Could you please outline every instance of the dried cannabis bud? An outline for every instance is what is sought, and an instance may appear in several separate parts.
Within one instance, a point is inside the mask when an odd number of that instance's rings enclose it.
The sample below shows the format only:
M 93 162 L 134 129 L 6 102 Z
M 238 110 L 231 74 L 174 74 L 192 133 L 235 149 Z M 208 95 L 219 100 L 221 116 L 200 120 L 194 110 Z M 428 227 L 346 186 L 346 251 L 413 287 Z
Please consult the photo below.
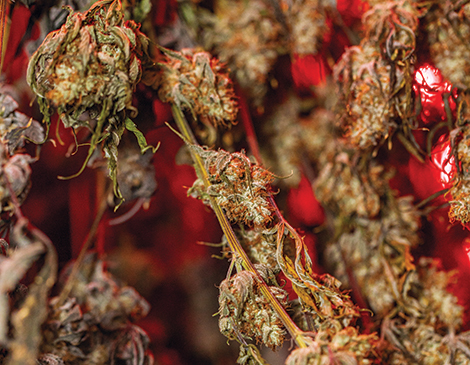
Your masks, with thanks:
M 223 281 L 220 286 L 219 305 L 219 326 L 221 333 L 231 339 L 237 339 L 237 333 L 244 337 L 250 337 L 263 344 L 274 349 L 279 346 L 284 342 L 286 333 L 283 323 L 260 290 L 255 274 L 245 270 L 236 274 L 232 277 Z M 287 292 L 277 286 L 272 284 L 269 288 L 284 307 L 287 303 Z M 263 269 L 259 272 L 263 275 Z
M 348 48 L 334 69 L 334 76 L 341 89 L 341 102 L 338 106 L 346 110 L 341 109 L 341 120 L 346 136 L 351 143 L 363 150 L 377 145 L 385 139 L 396 126 L 393 120 L 393 112 L 390 107 L 389 97 L 393 91 L 390 81 L 391 66 L 380 57 L 381 53 L 380 49 L 370 43 Z
M 379 146 L 398 128 L 404 125 L 405 136 L 410 140 L 414 140 L 409 130 L 414 127 L 413 97 L 411 87 L 413 79 L 413 56 L 416 44 L 415 35 L 418 25 L 418 17 L 419 13 L 411 2 L 404 0 L 395 2 L 391 1 L 374 5 L 363 17 L 366 32 L 366 36 L 359 45 L 348 48 L 334 69 L 335 79 L 340 89 L 341 99 L 337 106 L 337 112 L 341 114 L 341 122 L 347 138 L 353 145 L 363 149 L 367 149 Z
M 92 133 L 87 162 L 98 145 L 102 143 L 107 160 L 109 173 L 114 183 L 116 196 L 120 197 L 116 179 L 117 149 L 121 136 L 126 128 L 136 134 L 142 150 L 146 149 L 147 145 L 144 137 L 127 116 L 135 114 L 136 110 L 132 105 L 132 95 L 136 85 L 139 81 L 142 73 L 141 62 L 148 62 L 147 50 L 148 40 L 139 30 L 139 26 L 132 21 L 124 22 L 120 0 L 102 0 L 93 5 L 91 9 L 84 13 L 70 13 L 65 24 L 58 30 L 49 34 L 30 60 L 27 73 L 27 80 L 33 90 L 39 97 L 40 106 L 48 124 L 50 123 L 50 107 L 56 107 L 65 127 L 87 127 Z
M 223 8 L 218 9 L 213 29 L 206 29 L 205 38 L 205 48 L 211 50 L 213 49 L 221 61 L 227 63 L 240 86 L 246 90 L 250 99 L 256 107 L 261 107 L 268 88 L 269 74 L 278 56 L 278 50 L 282 45 L 282 39 L 283 29 L 276 18 L 275 10 L 270 2 L 261 0 L 249 1 L 236 0 L 223 3 Z
M 131 21 L 124 24 L 120 1 L 99 1 L 89 10 L 83 14 L 71 12 L 65 24 L 58 30 L 49 34 L 30 60 L 27 76 L 28 82 L 33 90 L 46 104 L 56 107 L 66 127 L 86 126 L 92 128 L 92 123 L 89 118 L 93 119 L 102 113 L 106 115 L 112 125 L 119 113 L 125 111 L 132 111 L 132 93 L 141 75 L 140 56 L 146 51 L 148 40 L 138 29 L 137 25 Z M 88 118 L 81 115 L 86 112 L 90 113 Z
M 303 130 L 297 122 L 300 108 L 300 102 L 297 98 L 291 97 L 287 101 L 276 108 L 272 117 L 267 120 L 263 127 L 267 140 L 270 141 L 268 149 L 263 155 L 263 159 L 266 166 L 272 166 L 277 176 L 288 177 L 282 180 L 282 183 L 289 186 L 296 186 L 299 184 L 301 177 L 300 171 L 301 159 L 298 153 L 301 146 L 301 142 Z
M 348 287 L 352 287 L 347 271 L 352 270 L 355 282 L 362 288 L 361 294 L 369 306 L 379 318 L 383 317 L 396 305 L 397 297 L 391 287 L 391 278 L 383 273 L 389 270 L 389 262 L 393 264 L 392 275 L 399 276 L 404 274 L 412 265 L 410 249 L 418 244 L 418 230 L 420 226 L 420 213 L 412 206 L 411 197 L 401 197 L 388 204 L 389 208 L 385 210 L 380 218 L 359 218 L 352 220 L 351 224 L 339 238 L 337 242 L 328 245 L 324 255 L 328 264 L 332 267 L 334 274 Z M 399 251 L 402 255 L 396 256 Z
M 308 347 L 295 349 L 290 354 L 286 360 L 285 365 L 343 364 L 371 364 L 375 363 L 374 345 L 376 345 L 377 340 L 375 335 L 359 335 L 357 330 L 352 327 L 348 327 L 339 331 L 333 326 L 329 328 L 326 326 L 317 333 L 314 339 Z
M 363 217 L 373 217 L 378 215 L 381 207 L 381 199 L 387 189 L 387 181 L 391 177 L 389 173 L 385 172 L 383 166 L 379 165 L 373 161 L 363 164 L 365 167 L 354 166 L 351 160 L 353 159 L 352 150 L 342 149 L 338 147 L 334 156 L 334 160 L 328 162 L 323 166 L 315 183 L 315 189 L 316 195 L 323 203 L 340 212 L 342 216 L 347 217 L 353 214 Z
M 466 123 L 463 127 L 455 129 L 451 134 L 451 142 L 456 152 L 456 156 L 460 166 L 460 172 L 457 178 L 449 192 L 452 197 L 450 204 L 449 217 L 451 222 L 459 221 L 464 225 L 470 223 L 470 129 Z
M 130 145 L 126 145 L 125 148 L 119 149 L 119 158 L 117 170 L 117 180 L 124 200 L 129 201 L 139 198 L 150 199 L 157 187 L 157 183 L 155 179 L 155 168 L 151 161 L 153 156 L 152 151 L 147 151 L 143 154 L 136 148 Z
M 159 96 L 162 101 L 176 104 L 182 110 L 190 110 L 194 117 L 207 125 L 217 126 L 221 125 L 225 126 L 236 122 L 238 109 L 232 82 L 223 64 L 206 52 L 196 52 L 190 49 L 185 49 L 180 53 L 162 48 L 161 47 L 165 60 L 159 64 L 163 70 L 154 87 L 158 89 Z
M 326 21 L 325 7 L 329 4 L 324 4 L 324 0 L 294 0 L 287 13 L 287 17 L 290 28 L 290 38 L 292 42 L 291 51 L 292 53 L 300 55 L 317 54 L 320 49 L 324 34 L 329 30 Z
M 366 31 L 366 39 L 380 45 L 380 47 L 384 49 L 387 56 L 391 61 L 402 60 L 409 58 L 415 49 L 416 43 L 416 37 L 415 33 L 418 27 L 418 16 L 420 15 L 413 1 L 407 0 L 379 2 L 363 15 L 363 24 Z
M 205 204 L 209 205 L 208 196 L 213 196 L 217 202 L 225 211 L 228 218 L 232 221 L 246 224 L 250 226 L 263 227 L 273 219 L 274 209 L 269 201 L 270 185 L 274 178 L 273 174 L 258 165 L 252 164 L 244 152 L 229 153 L 223 150 L 215 151 L 197 146 L 190 146 L 203 158 L 209 177 L 210 186 L 207 190 L 200 179 L 196 180 L 193 186 L 187 193 L 191 196 L 204 199 Z
M 256 264 L 260 264 L 267 267 L 276 274 L 281 271 L 276 259 L 276 250 L 277 246 L 276 241 L 276 232 L 267 230 L 261 231 L 255 228 L 243 228 L 245 229 L 235 230 L 240 243 L 249 257 L 252 263 Z M 223 241 L 225 246 L 227 245 L 225 235 Z
M 426 16 L 426 28 L 431 56 L 435 64 L 446 78 L 452 83 L 457 86 L 462 86 L 467 89 L 470 85 L 470 52 L 466 40 L 470 35 L 470 27 L 469 23 L 470 15 L 470 4 L 463 2 L 435 2 Z
M 104 262 L 95 259 L 95 255 L 88 255 L 79 277 L 70 295 L 62 305 L 57 306 L 58 297 L 52 298 L 49 304 L 49 315 L 43 329 L 43 342 L 41 348 L 42 352 L 49 355 L 56 355 L 63 359 L 65 364 L 101 364 L 114 363 L 131 364 L 136 363 L 145 365 L 152 363 L 152 357 L 147 350 L 149 342 L 146 334 L 138 327 L 131 323 L 147 315 L 150 305 L 132 288 L 119 285 L 104 268 Z
M 11 157 L 7 151 L 7 145 L 0 141 L 0 214 L 2 214 L 2 220 L 0 226 L 8 220 L 10 216 L 14 213 L 15 205 L 12 201 L 12 197 L 11 193 L 13 193 L 18 203 L 21 204 L 26 197 L 31 185 L 30 176 L 31 178 L 31 170 L 30 165 L 34 160 L 32 157 L 26 154 L 15 154 Z
M 26 138 L 36 143 L 39 143 L 44 140 L 44 131 L 39 122 L 33 120 L 17 110 L 19 105 L 12 97 L 7 94 L 0 92 L 0 135 L 2 136 L 2 140 L 7 144 L 10 155 L 13 155 L 16 149 L 23 147 Z

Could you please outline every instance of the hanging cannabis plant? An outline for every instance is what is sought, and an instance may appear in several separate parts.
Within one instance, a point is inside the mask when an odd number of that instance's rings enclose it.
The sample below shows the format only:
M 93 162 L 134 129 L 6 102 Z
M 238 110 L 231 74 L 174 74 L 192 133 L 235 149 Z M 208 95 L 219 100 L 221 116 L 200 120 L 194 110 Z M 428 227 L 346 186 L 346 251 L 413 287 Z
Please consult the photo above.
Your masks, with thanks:
M 149 148 L 143 135 L 138 130 L 130 118 L 138 112 L 132 105 L 133 92 L 142 75 L 142 63 L 148 63 L 148 38 L 139 31 L 139 26 L 132 21 L 125 22 L 120 0 L 104 0 L 96 2 L 86 13 L 76 13 L 71 10 L 66 22 L 60 29 L 49 34 L 31 58 L 27 73 L 27 80 L 33 91 L 37 94 L 39 104 L 49 127 L 52 110 L 56 109 L 64 126 L 74 130 L 80 127 L 86 127 L 90 132 L 88 156 L 79 173 L 83 170 L 100 144 L 108 164 L 109 175 L 113 181 L 117 198 L 122 198 L 116 179 L 118 159 L 117 150 L 122 134 L 127 129 L 135 133 L 142 151 Z

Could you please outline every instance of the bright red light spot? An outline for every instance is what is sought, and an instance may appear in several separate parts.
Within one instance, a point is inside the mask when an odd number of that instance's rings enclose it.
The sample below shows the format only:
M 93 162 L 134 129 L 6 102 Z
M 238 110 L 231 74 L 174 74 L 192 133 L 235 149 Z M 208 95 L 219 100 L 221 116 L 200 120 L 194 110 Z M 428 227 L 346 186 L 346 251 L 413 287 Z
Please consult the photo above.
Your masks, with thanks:
M 470 245 L 468 245 L 464 247 L 466 253 L 470 263 Z
M 448 188 L 454 176 L 456 171 L 455 166 L 454 157 L 451 153 L 451 148 L 449 140 L 444 141 L 447 137 L 446 135 L 442 135 L 433 149 L 431 153 L 431 159 L 432 163 L 436 166 L 439 172 L 439 179 L 443 187 Z
M 443 80 L 440 70 L 429 65 L 424 66 L 420 67 L 417 71 L 415 75 L 415 80 L 421 87 L 424 86 L 432 89 L 437 88 L 442 84 Z
M 420 117 L 423 123 L 426 125 L 437 123 L 446 119 L 446 116 L 444 100 L 444 93 L 450 93 L 452 89 L 452 85 L 443 79 L 443 77 L 439 69 L 429 65 L 425 65 L 418 69 L 415 74 L 415 84 L 413 87 L 416 93 L 420 96 L 422 108 Z M 452 98 L 449 97 L 449 104 L 451 111 L 455 111 L 455 104 Z

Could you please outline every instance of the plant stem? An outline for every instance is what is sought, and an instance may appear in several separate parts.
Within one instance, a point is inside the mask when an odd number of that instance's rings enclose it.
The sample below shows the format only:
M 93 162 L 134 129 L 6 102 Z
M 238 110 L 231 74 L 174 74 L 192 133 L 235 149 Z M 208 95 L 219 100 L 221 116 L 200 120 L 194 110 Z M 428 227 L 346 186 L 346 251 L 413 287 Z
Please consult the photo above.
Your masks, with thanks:
M 270 290 L 268 286 L 251 262 L 249 258 L 236 237 L 232 228 L 222 209 L 217 203 L 213 197 L 210 197 L 211 205 L 215 213 L 221 227 L 228 241 L 231 251 L 241 258 L 243 268 L 255 274 L 259 283 L 262 292 L 284 324 L 288 331 L 299 347 L 307 347 L 308 345 L 305 339 L 305 335 L 303 331 L 299 329 L 289 316 L 284 308 Z M 198 144 L 182 112 L 177 106 L 173 104 L 172 109 L 173 115 L 178 128 L 183 136 L 189 143 Z M 195 163 L 196 171 L 203 181 L 206 188 L 210 187 L 209 177 L 204 165 L 202 158 L 196 153 L 191 150 L 191 154 Z

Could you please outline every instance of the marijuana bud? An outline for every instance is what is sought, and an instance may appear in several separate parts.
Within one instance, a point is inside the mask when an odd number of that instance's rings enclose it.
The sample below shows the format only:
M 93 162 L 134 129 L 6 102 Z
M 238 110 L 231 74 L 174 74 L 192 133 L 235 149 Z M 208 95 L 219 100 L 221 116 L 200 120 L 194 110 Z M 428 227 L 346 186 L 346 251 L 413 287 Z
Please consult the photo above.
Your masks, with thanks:
M 278 56 L 278 49 L 282 48 L 283 38 L 283 28 L 276 18 L 275 10 L 270 2 L 261 0 L 247 2 L 238 0 L 224 2 L 222 7 L 218 13 L 213 30 L 209 28 L 204 36 L 206 40 L 205 49 L 214 49 L 220 60 L 227 63 L 232 71 L 235 78 L 242 88 L 246 90 L 250 99 L 256 107 L 261 107 L 268 88 L 269 75 Z
M 17 110 L 19 105 L 11 96 L 0 91 L 0 135 L 2 136 L 2 140 L 7 144 L 9 154 L 12 156 L 16 149 L 23 147 L 25 139 L 29 139 L 36 143 L 40 143 L 44 138 L 44 130 L 40 123 L 22 113 Z
M 154 87 L 158 89 L 159 98 L 164 102 L 171 102 L 175 104 L 181 109 L 189 109 L 193 116 L 207 125 L 217 126 L 222 125 L 226 126 L 231 123 L 235 123 L 238 109 L 232 82 L 223 64 L 206 52 L 196 52 L 190 49 L 185 49 L 181 53 L 161 48 L 165 60 L 160 63 L 162 71 Z
M 294 0 L 291 7 L 288 12 L 287 16 L 290 27 L 290 37 L 292 41 L 292 53 L 300 55 L 317 54 L 321 47 L 321 42 L 325 33 L 329 30 L 326 19 L 325 9 L 328 5 L 322 0 Z
M 341 59 L 334 68 L 334 76 L 340 88 L 341 99 L 338 108 L 342 112 L 341 122 L 348 140 L 355 146 L 365 149 L 375 146 L 382 142 L 396 126 L 393 120 L 393 112 L 389 104 L 389 96 L 393 92 L 390 79 L 391 69 L 390 64 L 381 58 L 381 51 L 376 45 L 366 43 L 359 46 L 353 46 L 346 50 Z
M 87 158 L 78 174 L 83 171 L 97 146 L 101 144 L 108 163 L 109 176 L 113 181 L 115 195 L 122 200 L 122 196 L 118 186 L 116 174 L 117 164 L 117 146 L 125 129 L 132 131 L 137 137 L 142 152 L 148 148 L 145 138 L 128 116 L 136 113 L 136 109 L 132 106 L 132 93 L 140 79 L 142 71 L 141 63 L 147 64 L 149 60 L 147 53 L 148 40 L 139 30 L 139 26 L 132 21 L 125 22 L 120 0 L 100 0 L 84 13 L 70 13 L 65 24 L 58 30 L 49 34 L 30 60 L 27 73 L 27 80 L 34 92 L 40 97 L 39 102 L 47 123 L 50 124 L 50 106 L 56 107 L 65 127 L 85 127 L 92 132 Z
M 442 3 L 436 2 L 425 17 L 430 53 L 435 65 L 450 82 L 456 85 L 461 85 L 467 88 L 470 84 L 470 52 L 467 46 L 466 40 L 470 35 L 470 27 L 469 23 L 470 13 L 470 4 L 463 2 L 446 2 Z
M 459 221 L 464 225 L 470 223 L 470 128 L 466 125 L 457 129 L 456 129 L 451 133 L 452 139 L 452 144 L 455 144 L 456 153 L 459 163 L 461 172 L 451 188 L 450 193 L 452 197 L 450 201 L 449 217 L 451 222 Z
M 199 178 L 187 193 L 195 197 L 202 198 L 206 204 L 209 204 L 207 197 L 212 196 L 225 211 L 228 218 L 232 221 L 260 227 L 264 226 L 273 219 L 274 209 L 269 201 L 270 185 L 274 178 L 273 174 L 258 165 L 252 164 L 243 151 L 230 154 L 223 150 L 215 151 L 197 146 L 192 146 L 203 159 L 211 184 L 206 190 Z
M 132 104 L 132 93 L 141 75 L 141 62 L 142 52 L 146 52 L 148 39 L 138 30 L 137 25 L 131 21 L 124 23 L 120 0 L 104 0 L 96 2 L 86 13 L 70 13 L 65 24 L 59 30 L 49 33 L 31 59 L 27 73 L 27 80 L 34 92 L 49 105 L 56 107 L 66 127 L 86 126 L 93 127 L 90 120 L 101 114 L 106 114 L 111 124 L 119 122 L 118 114 L 124 111 L 134 111 Z M 86 112 L 90 114 L 86 117 L 81 116 Z
M 230 339 L 237 339 L 237 333 L 245 337 L 249 337 L 274 349 L 279 346 L 284 342 L 286 332 L 283 323 L 260 290 L 260 286 L 254 273 L 245 270 L 238 273 L 232 277 L 223 281 L 220 286 L 219 305 L 219 326 L 221 333 Z M 270 285 L 269 288 L 284 307 L 287 303 L 287 292 L 284 290 L 274 285 Z M 262 270 L 259 274 L 263 274 Z

